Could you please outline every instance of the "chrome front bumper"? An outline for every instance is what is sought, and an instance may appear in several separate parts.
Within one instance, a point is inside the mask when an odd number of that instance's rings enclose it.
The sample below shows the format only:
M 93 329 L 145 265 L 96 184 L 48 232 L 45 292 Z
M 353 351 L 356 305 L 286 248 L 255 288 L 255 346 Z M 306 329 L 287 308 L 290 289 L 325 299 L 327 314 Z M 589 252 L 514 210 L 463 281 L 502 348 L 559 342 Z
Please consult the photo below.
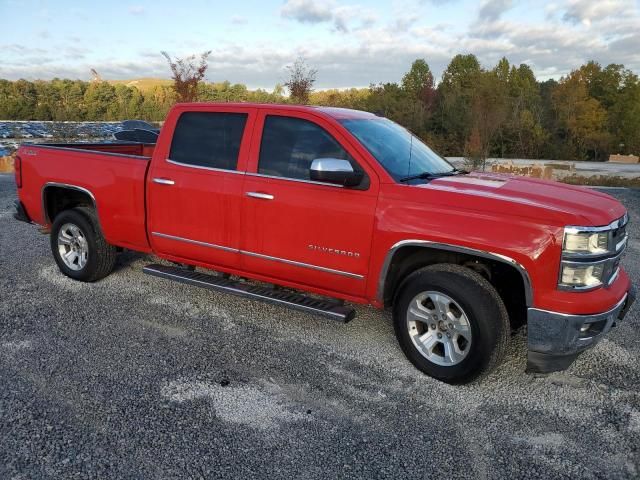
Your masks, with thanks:
M 589 315 L 571 315 L 532 308 L 528 308 L 528 353 L 527 372 L 534 373 L 546 373 L 567 369 L 580 353 L 596 344 L 615 324 L 617 320 L 621 320 L 629 310 L 637 295 L 633 286 L 613 308 L 605 312 Z

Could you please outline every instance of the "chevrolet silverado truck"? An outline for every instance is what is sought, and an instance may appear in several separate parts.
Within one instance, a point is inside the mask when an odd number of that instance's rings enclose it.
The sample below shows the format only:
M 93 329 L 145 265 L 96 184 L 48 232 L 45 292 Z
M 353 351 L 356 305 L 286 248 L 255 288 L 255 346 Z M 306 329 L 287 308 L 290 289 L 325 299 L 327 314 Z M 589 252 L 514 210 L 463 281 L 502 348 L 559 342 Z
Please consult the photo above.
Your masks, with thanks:
M 145 266 L 143 272 L 170 280 L 280 304 L 347 322 L 356 314 L 350 304 L 367 304 L 391 310 L 397 339 L 408 359 L 421 371 L 446 383 L 467 383 L 493 370 L 503 357 L 513 328 L 527 324 L 529 372 L 565 370 L 581 352 L 595 344 L 629 311 L 635 292 L 620 260 L 627 243 L 627 211 L 616 199 L 593 190 L 536 179 L 459 171 L 403 127 L 374 114 L 346 109 L 301 106 L 196 103 L 176 105 L 170 112 L 155 143 L 120 142 L 96 144 L 21 145 L 16 156 L 15 173 L 18 195 L 15 218 L 43 226 L 50 235 L 51 252 L 62 273 L 78 281 L 95 282 L 112 272 L 118 251 L 128 249 L 152 254 L 166 261 Z

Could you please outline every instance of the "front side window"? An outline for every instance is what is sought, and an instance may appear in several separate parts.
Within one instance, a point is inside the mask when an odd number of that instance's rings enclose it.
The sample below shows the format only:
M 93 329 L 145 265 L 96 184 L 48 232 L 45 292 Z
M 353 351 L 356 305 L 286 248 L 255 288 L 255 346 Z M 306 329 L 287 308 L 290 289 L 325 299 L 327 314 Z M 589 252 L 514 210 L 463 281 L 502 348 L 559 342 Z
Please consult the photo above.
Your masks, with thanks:
M 418 138 L 399 125 L 385 118 L 379 118 L 363 119 L 341 119 L 341 124 L 355 136 L 395 180 L 399 180 L 405 177 L 425 172 L 436 174 L 450 173 L 453 168 L 451 164 L 432 150 Z
M 174 133 L 169 158 L 174 161 L 195 166 L 231 170 L 236 170 L 241 142 L 248 114 L 242 113 L 208 112 L 185 112 L 179 118 Z
M 350 161 L 355 171 L 361 171 L 360 167 L 331 135 L 320 126 L 312 122 L 299 118 L 269 115 L 265 120 L 262 137 L 258 169 L 259 174 L 304 180 L 310 180 L 310 167 L 313 160 L 319 158 L 331 158 L 342 159 Z

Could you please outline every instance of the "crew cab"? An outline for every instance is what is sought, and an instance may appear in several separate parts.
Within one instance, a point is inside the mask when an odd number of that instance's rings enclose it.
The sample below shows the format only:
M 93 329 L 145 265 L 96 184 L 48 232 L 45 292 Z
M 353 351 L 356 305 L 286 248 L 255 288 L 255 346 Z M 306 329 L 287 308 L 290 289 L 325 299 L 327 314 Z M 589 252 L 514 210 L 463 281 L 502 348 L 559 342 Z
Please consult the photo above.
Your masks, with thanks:
M 529 372 L 549 372 L 567 368 L 581 352 L 597 343 L 628 311 L 635 296 L 629 277 L 619 263 L 627 243 L 627 211 L 616 199 L 594 190 L 536 179 L 459 171 L 411 133 L 388 119 L 369 113 L 346 109 L 282 105 L 194 103 L 176 105 L 170 112 L 155 143 L 116 142 L 97 144 L 22 145 L 17 152 L 15 171 L 18 196 L 15 218 L 43 226 L 49 232 L 52 254 L 63 274 L 80 281 L 98 281 L 112 271 L 118 252 L 125 248 L 154 255 L 166 261 L 145 266 L 143 271 L 157 277 L 272 302 L 346 321 L 354 317 L 353 304 L 367 304 L 392 311 L 396 336 L 407 358 L 422 372 L 448 383 L 466 383 L 489 373 L 503 358 L 512 329 L 527 323 Z

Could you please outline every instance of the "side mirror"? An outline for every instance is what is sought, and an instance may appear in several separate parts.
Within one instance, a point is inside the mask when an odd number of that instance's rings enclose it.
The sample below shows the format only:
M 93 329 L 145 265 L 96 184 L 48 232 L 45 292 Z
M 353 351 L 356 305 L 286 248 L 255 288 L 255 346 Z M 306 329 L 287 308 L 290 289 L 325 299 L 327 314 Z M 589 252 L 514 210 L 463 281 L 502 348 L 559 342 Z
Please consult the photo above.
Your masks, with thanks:
M 337 184 L 350 187 L 359 185 L 363 177 L 363 172 L 355 172 L 350 162 L 344 159 L 328 158 L 317 158 L 312 161 L 310 168 L 310 179 L 314 181 Z

